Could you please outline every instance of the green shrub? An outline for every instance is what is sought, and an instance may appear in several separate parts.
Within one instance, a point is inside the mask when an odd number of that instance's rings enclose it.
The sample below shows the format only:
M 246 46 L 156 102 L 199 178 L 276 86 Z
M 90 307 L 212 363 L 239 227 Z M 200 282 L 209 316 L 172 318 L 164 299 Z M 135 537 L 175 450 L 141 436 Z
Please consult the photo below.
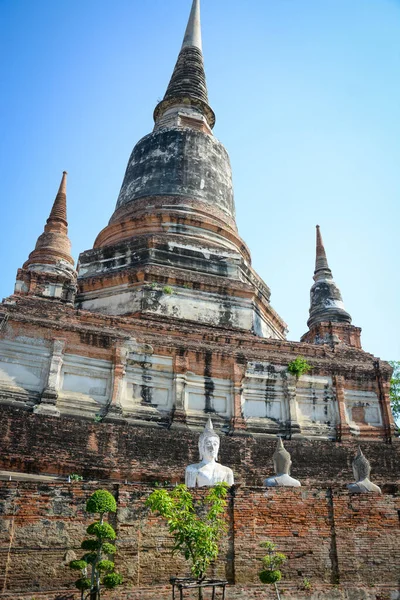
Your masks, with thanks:
M 312 368 L 312 367 L 303 356 L 299 356 L 288 364 L 288 372 L 293 375 L 297 378 L 301 377 L 301 375 L 308 373 Z
M 99 542 L 98 540 L 88 539 L 87 540 L 83 540 L 83 542 L 81 544 L 81 548 L 85 550 L 94 551 L 98 550 L 99 546 Z
M 163 289 L 163 293 L 169 295 L 173 294 L 173 288 L 169 286 L 165 286 Z
M 81 570 L 81 571 L 87 568 L 87 561 L 83 560 L 74 560 L 69 563 L 69 567 L 74 570 Z
M 97 538 L 113 540 L 116 538 L 116 534 L 113 528 L 110 524 L 106 523 L 95 522 L 90 525 L 86 530 L 89 535 L 95 535 Z
M 115 545 L 114 545 L 110 543 L 104 542 L 102 546 L 103 552 L 109 555 L 111 554 L 111 555 L 115 554 L 117 550 Z
M 119 585 L 123 583 L 123 578 L 120 574 L 116 573 L 112 573 L 108 574 L 104 577 L 103 582 L 104 586 L 108 589 L 112 589 Z
M 393 368 L 393 372 L 391 380 L 390 393 L 390 398 L 393 415 L 398 425 L 400 417 L 400 361 L 389 361 L 389 363 Z
M 96 490 L 88 500 L 86 504 L 86 511 L 89 513 L 97 513 L 102 514 L 108 512 L 116 513 L 117 508 L 116 501 L 113 495 L 109 492 L 105 490 Z
M 90 589 L 91 585 L 91 583 L 90 579 L 86 578 L 80 578 L 82 579 L 78 579 L 75 583 L 75 586 L 80 590 L 86 590 Z
M 112 561 L 104 559 L 97 563 L 97 567 L 99 571 L 103 571 L 105 572 L 109 571 L 113 571 L 115 565 Z
M 260 581 L 265 584 L 272 584 L 276 583 L 280 581 L 282 577 L 281 571 L 277 570 L 264 570 L 259 573 L 259 575 Z
M 96 560 L 97 556 L 97 553 L 95 552 L 93 553 L 89 553 L 84 555 L 82 559 L 83 560 L 87 563 L 92 565 Z

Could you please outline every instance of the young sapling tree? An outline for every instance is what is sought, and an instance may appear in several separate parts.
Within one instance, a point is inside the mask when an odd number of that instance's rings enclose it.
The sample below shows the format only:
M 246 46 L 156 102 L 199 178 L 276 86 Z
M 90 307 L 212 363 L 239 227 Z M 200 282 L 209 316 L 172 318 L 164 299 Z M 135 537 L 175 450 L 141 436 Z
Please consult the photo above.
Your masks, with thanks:
M 225 483 L 219 483 L 210 489 L 204 500 L 203 505 L 208 508 L 204 516 L 199 516 L 196 512 L 196 508 L 193 498 L 185 484 L 178 485 L 171 491 L 160 488 L 155 490 L 149 497 L 146 502 L 147 507 L 153 512 L 157 513 L 165 519 L 170 533 L 174 539 L 173 553 L 179 552 L 191 565 L 191 573 L 194 580 L 199 583 L 204 581 L 208 567 L 217 559 L 219 549 L 218 545 L 222 535 L 227 531 L 227 526 L 223 517 L 227 504 L 226 498 L 229 485 Z M 199 588 L 199 600 L 202 600 L 202 588 Z

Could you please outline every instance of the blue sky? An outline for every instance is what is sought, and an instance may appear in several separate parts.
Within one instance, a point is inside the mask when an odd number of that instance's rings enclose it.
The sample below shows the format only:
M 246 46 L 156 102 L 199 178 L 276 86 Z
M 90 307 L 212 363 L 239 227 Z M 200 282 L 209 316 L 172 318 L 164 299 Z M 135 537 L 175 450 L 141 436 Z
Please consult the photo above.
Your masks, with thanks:
M 203 38 L 210 102 L 217 115 L 216 136 L 225 144 L 232 161 L 239 232 L 251 249 L 254 266 L 272 290 L 271 303 L 289 325 L 289 339 L 297 340 L 305 332 L 314 265 L 315 225 L 320 223 L 330 264 L 354 324 L 363 328 L 363 348 L 383 359 L 400 359 L 399 261 L 400 67 L 400 0 L 202 0 Z M 74 257 L 91 246 L 113 212 L 129 155 L 135 143 L 152 129 L 152 110 L 164 93 L 180 47 L 190 7 L 190 0 L 0 0 L 0 44 L 2 92 L 0 96 L 0 196 L 2 203 L 0 224 L 1 298 L 12 294 L 16 270 L 27 258 L 44 226 L 64 168 L 69 171 L 68 194 L 69 228 Z

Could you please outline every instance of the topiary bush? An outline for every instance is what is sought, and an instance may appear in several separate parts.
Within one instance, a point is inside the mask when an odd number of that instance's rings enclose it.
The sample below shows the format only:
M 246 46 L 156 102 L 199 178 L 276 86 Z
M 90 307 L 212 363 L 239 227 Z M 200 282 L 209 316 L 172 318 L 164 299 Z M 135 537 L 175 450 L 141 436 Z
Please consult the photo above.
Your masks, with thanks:
M 92 494 L 86 503 L 86 511 L 89 513 L 95 513 L 102 514 L 110 512 L 115 513 L 117 509 L 117 505 L 114 496 L 109 492 L 105 490 L 98 490 Z
M 117 507 L 115 499 L 107 490 L 98 490 L 91 495 L 86 504 L 86 509 L 88 513 L 101 515 L 99 520 L 89 525 L 86 532 L 95 538 L 82 540 L 81 549 L 89 551 L 79 560 L 72 560 L 69 565 L 72 570 L 81 570 L 81 578 L 76 581 L 75 585 L 81 592 L 81 599 L 99 600 L 102 586 L 110 590 L 123 583 L 123 579 L 121 575 L 115 572 L 115 564 L 109 557 L 116 553 L 116 546 L 110 542 L 116 540 L 116 532 L 108 522 L 104 522 L 104 515 L 111 512 L 116 512 Z M 87 576 L 90 569 L 90 577 Z

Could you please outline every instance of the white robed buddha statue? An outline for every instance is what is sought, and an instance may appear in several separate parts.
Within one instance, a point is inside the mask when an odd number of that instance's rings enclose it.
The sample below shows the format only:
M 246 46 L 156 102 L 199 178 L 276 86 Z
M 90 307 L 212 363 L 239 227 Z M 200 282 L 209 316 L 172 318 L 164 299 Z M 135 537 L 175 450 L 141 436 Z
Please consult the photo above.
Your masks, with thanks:
M 347 487 L 351 493 L 382 493 L 379 487 L 371 482 L 369 478 L 371 470 L 370 464 L 366 457 L 363 454 L 359 446 L 358 452 L 352 463 L 353 472 L 356 482 L 352 484 L 348 484 Z
M 264 482 L 265 487 L 276 487 L 280 486 L 285 487 L 300 487 L 301 483 L 290 476 L 290 470 L 292 463 L 289 452 L 285 449 L 281 438 L 279 436 L 277 444 L 277 447 L 273 456 L 274 469 L 276 474 L 276 476 L 268 478 Z
M 205 427 L 199 438 L 199 444 L 200 463 L 190 465 L 186 468 L 185 475 L 185 483 L 188 488 L 211 486 L 221 482 L 225 482 L 230 486 L 234 484 L 234 478 L 233 471 L 228 467 L 224 466 L 217 462 L 220 443 L 220 438 L 214 430 L 210 417 Z

